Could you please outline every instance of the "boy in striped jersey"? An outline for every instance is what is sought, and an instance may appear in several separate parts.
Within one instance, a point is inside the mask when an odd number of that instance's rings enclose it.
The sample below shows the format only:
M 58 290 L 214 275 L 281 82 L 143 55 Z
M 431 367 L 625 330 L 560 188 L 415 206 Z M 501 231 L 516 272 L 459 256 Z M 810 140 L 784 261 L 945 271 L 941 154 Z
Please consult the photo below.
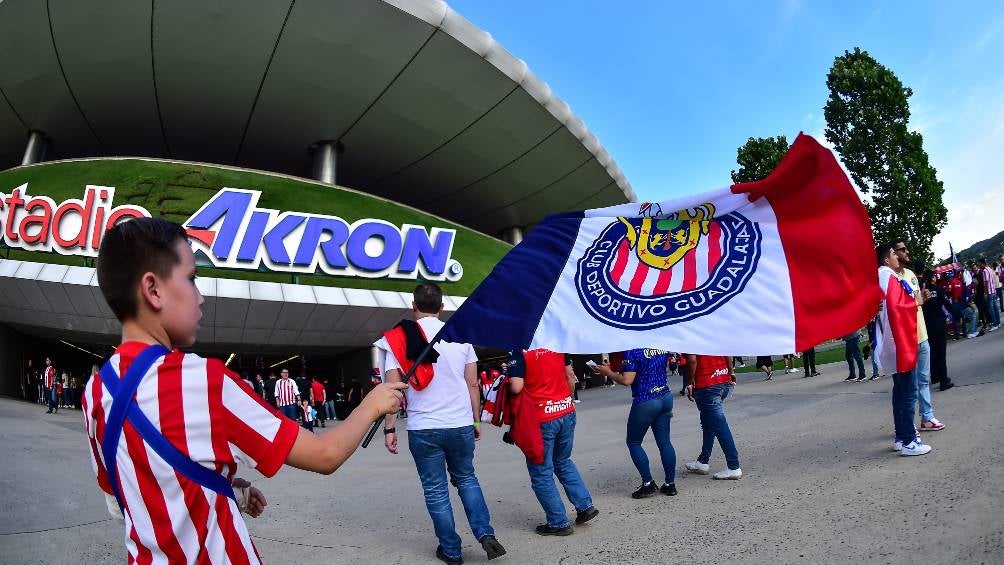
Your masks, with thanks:
M 122 342 L 104 369 L 92 377 L 84 390 L 83 406 L 93 468 L 111 512 L 123 516 L 128 563 L 172 562 L 261 563 L 240 512 L 257 517 L 267 504 L 260 492 L 234 476 L 239 461 L 271 477 L 285 464 L 325 474 L 333 473 L 355 450 L 373 419 L 399 410 L 404 385 L 382 385 L 370 393 L 360 407 L 340 426 L 316 437 L 279 414 L 220 361 L 184 353 L 174 348 L 193 345 L 198 331 L 203 299 L 195 283 L 195 260 L 183 227 L 159 218 L 139 218 L 119 224 L 105 234 L 99 253 L 97 273 L 102 294 L 122 324 Z M 146 371 L 128 373 L 133 362 Z M 129 386 L 136 386 L 135 395 L 120 393 Z

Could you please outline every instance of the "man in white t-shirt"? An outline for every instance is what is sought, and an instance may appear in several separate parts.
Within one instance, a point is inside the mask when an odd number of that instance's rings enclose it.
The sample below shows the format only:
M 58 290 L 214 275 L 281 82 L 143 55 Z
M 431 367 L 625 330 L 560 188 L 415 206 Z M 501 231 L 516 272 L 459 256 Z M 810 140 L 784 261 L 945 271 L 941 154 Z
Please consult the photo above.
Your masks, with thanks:
M 462 563 L 461 540 L 456 531 L 448 487 L 451 482 L 457 489 L 472 531 L 491 560 L 507 553 L 496 538 L 490 523 L 490 514 L 473 466 L 475 442 L 480 439 L 480 387 L 476 371 L 477 358 L 472 344 L 440 342 L 434 345 L 435 354 L 417 370 L 406 392 L 408 443 L 422 483 L 426 504 L 440 544 L 436 551 L 437 559 L 452 564 Z M 438 318 L 443 308 L 442 291 L 434 282 L 416 286 L 412 306 L 416 322 L 402 321 L 373 345 L 380 350 L 386 382 L 400 382 L 429 340 L 433 339 L 445 324 Z M 384 422 L 385 445 L 390 453 L 397 454 L 398 448 L 394 414 L 387 416 Z

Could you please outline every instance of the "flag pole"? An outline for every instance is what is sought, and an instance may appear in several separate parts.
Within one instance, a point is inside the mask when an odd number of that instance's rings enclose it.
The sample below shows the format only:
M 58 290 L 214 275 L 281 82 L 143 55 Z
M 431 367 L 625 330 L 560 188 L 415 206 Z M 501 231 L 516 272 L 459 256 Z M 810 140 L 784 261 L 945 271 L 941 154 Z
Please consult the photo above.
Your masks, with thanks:
M 422 351 L 414 362 L 412 366 L 402 378 L 402 382 L 408 383 L 411 378 L 419 366 L 432 351 L 435 344 L 440 341 L 439 334 L 437 334 Z M 360 446 L 363 448 L 367 448 L 379 428 L 384 422 L 386 416 L 381 416 L 375 420 Z

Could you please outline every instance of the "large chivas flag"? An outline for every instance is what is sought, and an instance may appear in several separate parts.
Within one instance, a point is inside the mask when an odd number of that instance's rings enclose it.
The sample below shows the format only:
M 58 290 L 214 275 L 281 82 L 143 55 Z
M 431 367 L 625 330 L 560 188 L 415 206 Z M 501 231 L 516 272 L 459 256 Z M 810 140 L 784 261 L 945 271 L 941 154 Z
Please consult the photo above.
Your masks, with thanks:
M 508 349 L 541 347 L 571 353 L 590 353 L 646 347 L 702 354 L 779 354 L 800 351 L 859 329 L 874 315 L 881 299 L 870 223 L 865 208 L 832 154 L 810 137 L 801 134 L 768 179 L 659 203 L 630 204 L 548 216 L 516 248 L 512 249 L 450 319 L 439 335 L 442 339 Z

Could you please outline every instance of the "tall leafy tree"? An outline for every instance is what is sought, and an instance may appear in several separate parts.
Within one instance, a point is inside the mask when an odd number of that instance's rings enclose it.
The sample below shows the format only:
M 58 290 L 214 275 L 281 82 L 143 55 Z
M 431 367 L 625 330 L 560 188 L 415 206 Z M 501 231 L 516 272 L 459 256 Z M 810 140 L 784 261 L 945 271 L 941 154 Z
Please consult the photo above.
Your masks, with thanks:
M 776 137 L 758 138 L 750 137 L 745 144 L 737 149 L 737 162 L 740 169 L 731 171 L 732 180 L 736 183 L 756 181 L 767 177 L 775 168 L 790 147 L 784 134 Z
M 830 93 L 824 112 L 827 125 L 825 136 L 837 150 L 856 185 L 870 199 L 866 203 L 872 222 L 876 241 L 902 238 L 910 244 L 912 256 L 931 264 L 933 257 L 931 250 L 932 241 L 947 221 L 947 211 L 943 203 L 943 186 L 923 147 L 921 134 L 908 131 L 910 88 L 904 86 L 895 74 L 858 47 L 836 58 L 828 74 L 826 83 Z

